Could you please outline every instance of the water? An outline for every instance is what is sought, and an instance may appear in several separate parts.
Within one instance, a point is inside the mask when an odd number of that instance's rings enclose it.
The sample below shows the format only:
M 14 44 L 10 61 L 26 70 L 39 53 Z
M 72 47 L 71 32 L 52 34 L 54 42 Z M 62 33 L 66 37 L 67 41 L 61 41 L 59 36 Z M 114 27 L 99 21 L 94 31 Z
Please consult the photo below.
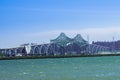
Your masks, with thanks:
M 0 80 L 120 80 L 120 56 L 115 56 L 111 57 L 91 57 L 73 58 L 67 58 L 49 59 L 36 59 L 12 60 L 1 60 L 0 63 Z

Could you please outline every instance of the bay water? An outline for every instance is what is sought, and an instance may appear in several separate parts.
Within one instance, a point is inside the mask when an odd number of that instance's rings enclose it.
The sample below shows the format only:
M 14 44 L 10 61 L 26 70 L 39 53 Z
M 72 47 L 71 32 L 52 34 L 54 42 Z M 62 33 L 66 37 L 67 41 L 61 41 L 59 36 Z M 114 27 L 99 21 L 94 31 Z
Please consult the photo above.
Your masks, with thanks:
M 106 56 L 104 57 L 87 57 L 69 58 L 56 58 L 38 59 L 29 59 L 11 60 L 0 60 L 0 80 L 120 80 L 120 56 Z

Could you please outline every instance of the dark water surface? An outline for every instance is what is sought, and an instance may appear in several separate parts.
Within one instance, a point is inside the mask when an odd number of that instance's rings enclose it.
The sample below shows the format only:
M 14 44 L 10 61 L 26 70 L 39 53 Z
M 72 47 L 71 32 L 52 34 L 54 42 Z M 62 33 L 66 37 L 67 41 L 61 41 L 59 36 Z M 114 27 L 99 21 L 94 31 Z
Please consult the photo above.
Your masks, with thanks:
M 9 60 L 1 60 L 0 63 L 0 80 L 120 80 L 120 56 L 113 56 L 107 57 L 108 56 L 104 57 L 89 57 L 71 58 L 66 58 L 42 59 L 33 59 Z

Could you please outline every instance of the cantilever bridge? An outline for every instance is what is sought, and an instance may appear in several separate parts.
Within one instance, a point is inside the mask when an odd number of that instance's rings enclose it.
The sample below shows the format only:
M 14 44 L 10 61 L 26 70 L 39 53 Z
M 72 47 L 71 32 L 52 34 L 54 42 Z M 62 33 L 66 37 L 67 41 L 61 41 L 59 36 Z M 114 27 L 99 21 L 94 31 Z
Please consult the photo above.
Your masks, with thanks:
M 33 56 L 47 56 L 54 55 L 52 56 L 59 55 L 70 55 L 85 54 L 97 54 L 101 52 L 104 52 L 109 50 L 109 47 L 106 47 L 94 44 L 89 44 L 88 41 L 84 40 L 80 34 L 77 34 L 74 38 L 70 38 L 68 37 L 63 33 L 61 33 L 57 38 L 50 41 L 50 43 L 37 45 L 26 45 L 19 47 L 15 48 L 1 49 L 1 52 L 6 56 L 28 56 L 26 55 Z

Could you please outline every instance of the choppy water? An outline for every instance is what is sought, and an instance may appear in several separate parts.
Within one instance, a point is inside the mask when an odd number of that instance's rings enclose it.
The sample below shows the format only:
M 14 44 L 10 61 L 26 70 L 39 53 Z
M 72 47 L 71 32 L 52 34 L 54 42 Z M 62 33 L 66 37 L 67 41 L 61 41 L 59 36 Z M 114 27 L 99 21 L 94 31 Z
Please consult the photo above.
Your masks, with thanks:
M 73 58 L 68 58 L 50 59 L 36 59 L 12 60 L 1 60 L 0 63 L 0 80 L 120 80 L 120 56 L 116 56 L 112 57 L 91 57 Z

